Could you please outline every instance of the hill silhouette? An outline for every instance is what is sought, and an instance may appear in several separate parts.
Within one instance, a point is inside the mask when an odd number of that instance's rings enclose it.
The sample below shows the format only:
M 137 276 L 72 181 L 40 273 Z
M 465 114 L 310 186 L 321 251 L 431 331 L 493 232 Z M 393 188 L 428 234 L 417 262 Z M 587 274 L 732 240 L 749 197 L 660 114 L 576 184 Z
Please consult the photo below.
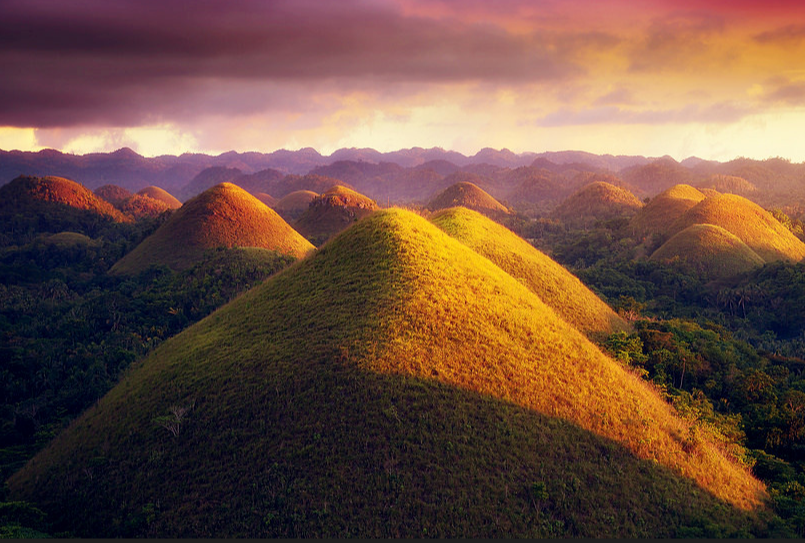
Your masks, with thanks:
M 503 226 L 477 212 L 460 207 L 439 211 L 431 218 L 431 222 L 450 235 L 493 262 L 509 274 L 522 282 L 544 302 L 566 321 L 587 334 L 606 334 L 629 329 L 628 324 L 572 274 L 555 261 Z
M 227 183 L 222 183 L 189 200 L 152 234 L 110 268 L 110 274 L 138 273 L 153 264 L 164 265 L 177 270 L 190 266 L 202 256 L 204 249 L 222 246 L 229 247 L 257 247 L 274 250 L 300 259 L 314 248 L 273 211 L 240 187 Z
M 459 182 L 451 185 L 432 199 L 427 206 L 428 210 L 435 211 L 459 206 L 474 210 L 493 218 L 500 218 L 510 214 L 509 210 L 489 194 L 475 184 L 468 182 Z
M 115 206 L 119 204 L 127 198 L 131 196 L 132 192 L 122 187 L 112 184 L 108 184 L 97 188 L 93 191 L 99 197 Z
M 622 217 L 631 217 L 644 206 L 637 197 L 627 190 L 603 181 L 595 181 L 584 186 L 573 194 L 558 206 L 552 213 L 552 217 L 559 219 L 565 224 L 572 227 L 583 228 L 590 227 L 597 222 Z
M 9 480 L 10 498 L 31 500 L 47 512 L 57 530 L 70 529 L 78 535 L 265 537 L 274 536 L 460 537 L 503 536 L 670 536 L 703 518 L 730 534 L 747 528 L 764 494 L 764 487 L 676 416 L 651 387 L 607 357 L 520 282 L 416 214 L 391 209 L 375 213 L 337 237 L 310 258 L 288 268 L 161 345 L 130 371 L 126 378 Z
M 712 224 L 721 227 L 736 236 L 767 262 L 782 260 L 797 262 L 805 258 L 805 244 L 769 213 L 758 205 L 743 197 L 732 194 L 721 194 L 706 198 L 690 209 L 670 225 L 668 234 L 673 235 L 694 224 Z
M 711 224 L 693 224 L 672 237 L 651 254 L 650 260 L 668 263 L 678 263 L 695 271 L 704 277 L 712 279 L 729 277 L 749 271 L 763 265 L 766 261 L 736 236 L 719 226 Z
M 28 212 L 39 211 L 54 204 L 56 208 L 51 207 L 51 211 L 63 206 L 97 215 L 114 222 L 131 222 L 131 220 L 110 204 L 82 185 L 72 180 L 53 176 L 40 177 L 28 176 L 20 176 L 0 188 L 0 200 L 5 208 L 18 213 L 27 208 Z
M 315 245 L 319 246 L 335 234 L 350 226 L 355 222 L 379 209 L 375 201 L 346 187 L 336 185 L 315 198 L 310 202 L 307 210 L 303 212 L 293 224 L 295 229 Z
M 300 190 L 291 193 L 281 198 L 273 207 L 277 213 L 281 215 L 285 220 L 291 222 L 295 220 L 307 210 L 311 202 L 320 195 L 310 190 Z
M 688 210 L 705 199 L 705 194 L 690 185 L 680 184 L 672 187 L 651 199 L 630 221 L 630 228 L 639 235 L 646 236 L 665 232 L 671 224 Z
M 153 186 L 149 186 L 140 190 L 136 193 L 142 196 L 146 196 L 163 202 L 171 209 L 178 209 L 182 204 L 180 201 L 165 190 L 159 187 Z

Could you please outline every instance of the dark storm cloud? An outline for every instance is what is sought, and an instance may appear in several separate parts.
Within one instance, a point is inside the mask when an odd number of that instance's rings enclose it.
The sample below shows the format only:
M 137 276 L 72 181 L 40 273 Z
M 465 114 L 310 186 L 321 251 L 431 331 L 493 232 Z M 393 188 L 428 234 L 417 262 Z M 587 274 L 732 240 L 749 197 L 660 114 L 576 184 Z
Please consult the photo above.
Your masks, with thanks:
M 67 126 L 75 124 L 131 124 L 205 113 L 202 97 L 222 92 L 230 81 L 307 83 L 312 87 L 340 81 L 359 81 L 367 87 L 404 81 L 428 83 L 491 80 L 506 82 L 561 80 L 581 72 L 573 60 L 580 49 L 602 47 L 613 42 L 602 35 L 559 36 L 512 34 L 499 27 L 403 16 L 391 6 L 358 0 L 327 2 L 299 0 L 260 2 L 147 0 L 121 1 L 4 0 L 0 8 L 0 126 Z M 263 107 L 274 98 L 269 94 L 232 106 L 232 113 Z

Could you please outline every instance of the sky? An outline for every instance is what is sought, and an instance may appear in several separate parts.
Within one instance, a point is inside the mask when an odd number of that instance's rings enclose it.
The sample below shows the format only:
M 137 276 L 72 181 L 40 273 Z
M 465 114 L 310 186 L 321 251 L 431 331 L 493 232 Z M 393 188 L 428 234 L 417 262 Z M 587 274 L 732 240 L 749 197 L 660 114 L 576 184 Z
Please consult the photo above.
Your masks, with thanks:
M 471 155 L 486 147 L 522 152 L 579 150 L 602 154 L 689 157 L 726 161 L 740 156 L 759 159 L 781 157 L 801 163 L 805 156 L 805 3 L 798 0 L 392 0 L 1 0 L 0 13 L 0 149 L 39 150 L 47 147 L 78 154 L 112 151 L 127 146 L 144 155 L 313 148 L 326 155 L 342 147 L 370 147 L 384 152 L 416 147 L 439 147 Z

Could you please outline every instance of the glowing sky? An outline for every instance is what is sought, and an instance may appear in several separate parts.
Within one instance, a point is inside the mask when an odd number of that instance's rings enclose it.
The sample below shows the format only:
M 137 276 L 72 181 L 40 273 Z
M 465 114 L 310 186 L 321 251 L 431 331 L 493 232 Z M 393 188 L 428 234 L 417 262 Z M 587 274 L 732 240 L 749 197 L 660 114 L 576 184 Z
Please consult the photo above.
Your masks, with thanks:
M 264 151 L 313 147 L 326 155 L 341 147 L 371 147 L 382 151 L 435 146 L 472 154 L 484 147 L 536 152 L 572 149 L 601 153 L 717 159 L 782 157 L 805 162 L 805 4 L 797 0 L 535 0 L 236 0 L 1 0 L 0 17 L 0 149 L 36 150 L 47 147 L 78 153 L 114 150 L 126 145 L 147 156 L 185 152 Z

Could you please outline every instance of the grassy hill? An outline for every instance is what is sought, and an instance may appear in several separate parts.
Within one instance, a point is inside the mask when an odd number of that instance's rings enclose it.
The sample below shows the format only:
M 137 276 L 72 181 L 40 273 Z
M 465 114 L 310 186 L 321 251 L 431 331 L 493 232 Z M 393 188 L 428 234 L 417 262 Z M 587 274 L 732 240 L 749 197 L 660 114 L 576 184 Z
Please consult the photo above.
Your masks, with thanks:
M 169 212 L 173 210 L 167 202 L 157 199 L 142 194 L 136 193 L 119 203 L 116 207 L 125 214 L 135 220 L 139 220 L 145 218 L 152 218 L 160 215 L 165 212 Z
M 762 266 L 765 262 L 760 256 L 736 236 L 721 227 L 710 224 L 694 224 L 679 232 L 663 244 L 650 256 L 650 260 L 668 263 L 677 262 L 692 269 L 707 278 L 722 278 L 737 275 Z
M 673 235 L 694 224 L 711 224 L 719 226 L 736 236 L 767 262 L 785 260 L 797 262 L 805 258 L 805 244 L 794 235 L 768 212 L 756 204 L 741 196 L 730 194 L 720 194 L 705 199 L 687 211 L 669 226 L 669 235 Z
M 51 176 L 40 177 L 28 176 L 20 176 L 0 188 L 0 199 L 11 211 L 22 212 L 26 208 L 40 207 L 44 204 L 53 204 L 66 206 L 77 210 L 88 211 L 115 222 L 131 222 L 131 220 L 110 204 L 82 185 L 74 181 L 59 177 Z
M 690 185 L 680 184 L 672 187 L 651 199 L 630 221 L 630 228 L 639 235 L 646 236 L 665 232 L 672 222 L 705 198 L 705 194 Z
M 766 491 L 746 470 L 721 454 L 700 431 L 679 419 L 648 385 L 605 356 L 573 327 L 562 320 L 522 283 L 416 214 L 392 209 L 377 212 L 336 237 L 313 256 L 298 262 L 158 347 L 116 387 L 9 480 L 10 498 L 30 500 L 48 512 L 57 530 L 72 530 L 76 535 L 190 537 L 321 537 L 683 536 L 686 526 L 702 525 L 713 535 L 740 535 L 753 526 Z
M 569 323 L 588 334 L 609 334 L 616 331 L 629 329 L 628 324 L 571 273 L 529 243 L 506 228 L 476 212 L 465 208 L 457 207 L 438 212 L 430 219 L 434 224 L 478 253 L 489 259 L 512 276 L 521 281 L 544 302 Z
M 132 195 L 132 192 L 122 187 L 111 184 L 107 184 L 95 189 L 94 192 L 97 196 L 115 206 L 116 206 L 124 200 Z
M 699 183 L 697 188 L 702 189 L 712 189 L 720 193 L 728 193 L 735 194 L 746 197 L 754 196 L 758 191 L 757 187 L 747 180 L 741 177 L 731 175 L 715 174 L 709 177 L 706 181 Z
M 263 192 L 259 192 L 253 195 L 268 207 L 273 208 L 278 202 L 278 200 L 269 194 Z
M 145 196 L 164 202 L 168 207 L 170 209 L 178 209 L 182 204 L 178 199 L 162 188 L 154 186 L 149 186 L 137 192 L 138 195 Z
M 474 210 L 493 218 L 498 218 L 510 214 L 509 210 L 489 194 L 475 184 L 468 182 L 459 182 L 451 185 L 432 199 L 427 205 L 427 209 L 433 211 L 459 206 Z
M 307 210 L 303 212 L 293 224 L 295 229 L 315 245 L 319 246 L 337 233 L 352 225 L 356 221 L 371 214 L 379 209 L 375 201 L 346 187 L 335 185 L 310 202 Z
M 298 190 L 290 193 L 280 199 L 273 207 L 277 213 L 281 215 L 286 221 L 294 221 L 303 213 L 307 210 L 310 204 L 320 194 L 307 190 Z
M 313 250 L 312 245 L 299 235 L 277 214 L 243 189 L 228 183 L 223 183 L 209 189 L 188 201 L 151 235 L 115 264 L 109 271 L 114 274 L 136 273 L 153 264 L 167 266 L 174 269 L 183 269 L 198 261 L 205 249 L 222 246 L 229 247 L 261 247 L 299 258 Z
M 633 194 L 627 190 L 603 181 L 596 181 L 586 185 L 573 194 L 563 202 L 553 211 L 552 216 L 573 227 L 591 227 L 595 222 L 622 217 L 630 217 L 643 207 L 642 202 Z

